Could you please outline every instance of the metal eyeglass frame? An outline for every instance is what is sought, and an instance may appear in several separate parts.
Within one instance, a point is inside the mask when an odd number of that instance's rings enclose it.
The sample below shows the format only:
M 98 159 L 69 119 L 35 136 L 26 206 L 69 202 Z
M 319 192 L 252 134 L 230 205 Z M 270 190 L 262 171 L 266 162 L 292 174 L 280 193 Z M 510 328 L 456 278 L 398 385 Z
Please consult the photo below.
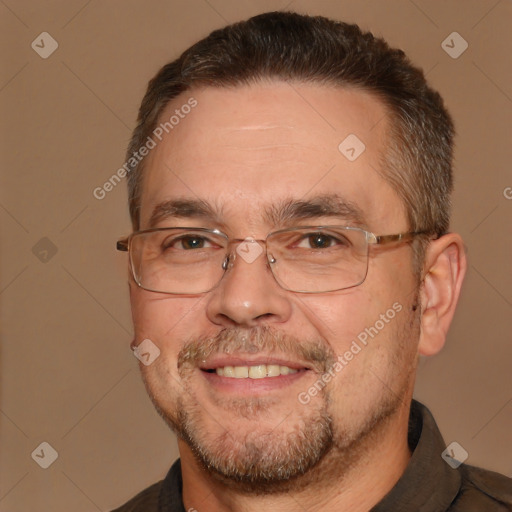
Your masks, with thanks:
M 256 239 L 250 238 L 250 242 L 257 242 L 263 244 L 265 251 L 265 255 L 269 263 L 275 263 L 275 258 L 273 261 L 269 259 L 267 249 L 267 241 L 269 237 L 280 233 L 304 230 L 317 230 L 333 229 L 356 230 L 365 234 L 368 250 L 370 245 L 385 245 L 393 243 L 404 243 L 410 241 L 419 236 L 433 235 L 427 231 L 408 232 L 386 235 L 377 235 L 364 229 L 356 227 L 337 225 L 323 225 L 321 226 L 300 226 L 293 228 L 288 228 L 282 229 L 268 233 L 265 239 Z M 204 233 L 210 233 L 225 238 L 227 252 L 221 267 L 226 271 L 230 263 L 234 263 L 233 250 L 227 250 L 230 246 L 244 242 L 248 240 L 248 238 L 243 239 L 239 238 L 230 239 L 228 235 L 217 229 L 212 229 L 188 226 L 186 227 L 173 227 L 155 228 L 137 231 L 132 233 L 128 236 L 120 239 L 116 242 L 116 250 L 124 252 L 130 252 L 130 247 L 132 238 L 138 235 L 155 232 L 182 230 L 189 230 Z M 288 289 L 281 284 L 271 269 L 273 277 L 276 281 L 283 289 L 297 293 L 311 294 L 328 293 L 348 289 L 359 286 L 366 280 L 368 270 L 369 254 L 367 254 L 366 267 L 365 274 L 361 281 L 356 284 L 332 290 L 324 291 L 299 291 Z M 221 277 L 213 287 L 206 291 L 188 294 L 180 292 L 166 292 L 153 290 L 145 287 L 140 284 L 135 273 L 131 259 L 130 260 L 130 270 L 135 283 L 141 288 L 147 291 L 175 295 L 198 295 L 209 292 L 216 288 L 221 281 L 225 273 Z

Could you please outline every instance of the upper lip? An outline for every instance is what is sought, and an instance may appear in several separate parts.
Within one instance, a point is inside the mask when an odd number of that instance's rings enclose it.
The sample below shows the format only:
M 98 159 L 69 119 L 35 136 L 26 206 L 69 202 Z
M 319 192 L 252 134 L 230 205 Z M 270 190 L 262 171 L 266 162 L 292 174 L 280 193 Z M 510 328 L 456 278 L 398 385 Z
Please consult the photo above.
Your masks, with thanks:
M 312 365 L 299 361 L 294 361 L 284 358 L 271 355 L 266 356 L 262 355 L 259 355 L 255 357 L 249 357 L 226 355 L 221 355 L 207 359 L 198 366 L 202 370 L 213 370 L 221 367 L 232 366 L 247 366 L 270 365 L 275 365 L 286 366 L 293 369 L 312 369 Z

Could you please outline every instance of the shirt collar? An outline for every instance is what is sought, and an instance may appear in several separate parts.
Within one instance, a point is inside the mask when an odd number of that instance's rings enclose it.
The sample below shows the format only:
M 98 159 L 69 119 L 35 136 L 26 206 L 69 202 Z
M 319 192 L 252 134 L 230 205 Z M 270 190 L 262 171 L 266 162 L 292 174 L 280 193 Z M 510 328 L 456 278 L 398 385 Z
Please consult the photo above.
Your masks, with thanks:
M 395 512 L 408 512 L 412 511 L 431 512 L 437 512 L 448 509 L 458 493 L 461 485 L 461 476 L 459 471 L 450 467 L 443 459 L 441 455 L 445 448 L 444 440 L 430 411 L 422 404 L 413 400 L 411 406 L 408 441 L 410 447 L 413 452 L 405 471 L 393 488 L 376 506 L 372 508 L 370 512 L 383 512 L 391 510 Z

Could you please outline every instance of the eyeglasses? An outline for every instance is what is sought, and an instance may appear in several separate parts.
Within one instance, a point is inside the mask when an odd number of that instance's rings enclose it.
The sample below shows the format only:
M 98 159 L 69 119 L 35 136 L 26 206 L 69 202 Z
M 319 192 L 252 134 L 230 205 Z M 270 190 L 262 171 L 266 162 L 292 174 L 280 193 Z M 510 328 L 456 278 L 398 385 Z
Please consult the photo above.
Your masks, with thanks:
M 244 239 L 231 239 L 221 231 L 214 229 L 179 227 L 150 229 L 136 232 L 117 242 L 117 250 L 129 252 L 131 272 L 137 285 L 148 291 L 171 294 L 199 294 L 209 292 L 218 285 L 226 272 L 238 257 L 251 264 L 264 253 L 269 268 L 278 284 L 285 290 L 301 293 L 322 293 L 352 288 L 363 283 L 368 272 L 369 246 L 408 242 L 420 235 L 429 234 L 425 232 L 413 232 L 379 236 L 359 228 L 343 226 L 302 226 L 271 232 L 264 240 Z M 231 249 L 236 244 L 236 250 Z

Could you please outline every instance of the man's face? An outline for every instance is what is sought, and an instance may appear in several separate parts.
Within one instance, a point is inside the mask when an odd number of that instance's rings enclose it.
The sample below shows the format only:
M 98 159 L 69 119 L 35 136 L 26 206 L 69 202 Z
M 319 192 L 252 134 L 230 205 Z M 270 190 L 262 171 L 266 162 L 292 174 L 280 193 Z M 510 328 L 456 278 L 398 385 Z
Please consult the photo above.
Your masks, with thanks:
M 250 263 L 238 254 L 215 289 L 200 295 L 172 295 L 146 291 L 131 282 L 131 297 L 136 343 L 149 338 L 162 352 L 150 366 L 140 365 L 146 386 L 157 409 L 180 435 L 182 458 L 192 453 L 218 475 L 255 485 L 291 480 L 335 454 L 349 465 L 365 443 L 406 409 L 412 386 L 418 339 L 417 313 L 412 313 L 417 287 L 413 274 L 411 247 L 403 245 L 370 248 L 367 279 L 359 286 L 330 293 L 306 294 L 286 291 L 276 282 L 264 253 Z M 352 225 L 356 220 L 332 206 L 346 201 L 361 212 L 364 228 L 376 234 L 390 234 L 408 231 L 404 208 L 396 193 L 379 174 L 389 124 L 385 109 L 377 99 L 365 92 L 317 85 L 274 83 L 225 89 L 206 88 L 185 93 L 171 103 L 161 119 L 167 119 L 192 95 L 197 105 L 151 153 L 146 162 L 141 209 L 141 230 L 153 227 L 200 227 L 220 230 L 232 238 L 264 239 L 272 231 L 300 226 Z M 177 215 L 154 217 L 155 209 L 163 203 L 175 200 L 207 203 L 215 215 L 198 214 L 191 204 Z M 353 162 L 337 147 L 352 133 L 367 147 Z M 300 215 L 288 215 L 296 202 L 312 202 Z M 327 384 L 320 376 L 331 367 Z M 332 364 L 340 355 L 341 361 L 333 371 Z

